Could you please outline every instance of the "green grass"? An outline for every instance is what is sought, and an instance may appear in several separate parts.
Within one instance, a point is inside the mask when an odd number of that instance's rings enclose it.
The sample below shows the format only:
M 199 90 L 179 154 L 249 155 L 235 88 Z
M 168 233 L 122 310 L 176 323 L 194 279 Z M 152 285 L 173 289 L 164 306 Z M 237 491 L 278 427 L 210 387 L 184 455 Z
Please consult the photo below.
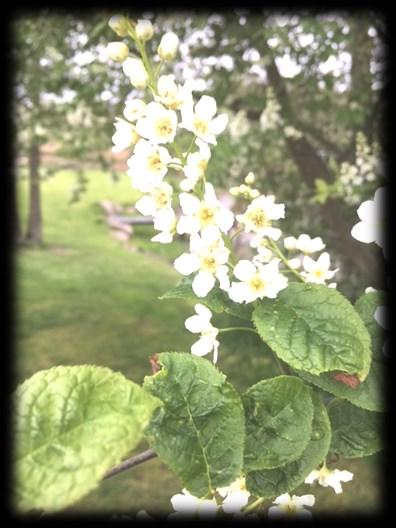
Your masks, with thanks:
M 169 350 L 188 351 L 195 338 L 184 329 L 184 319 L 193 313 L 193 303 L 167 300 L 157 301 L 158 297 L 178 281 L 180 277 L 173 268 L 171 261 L 185 249 L 185 242 L 177 240 L 173 245 L 152 244 L 149 239 L 153 232 L 152 227 L 142 226 L 136 229 L 132 241 L 135 251 L 126 251 L 121 243 L 111 239 L 98 203 L 105 198 L 125 205 L 133 203 L 136 197 L 125 175 L 114 184 L 108 175 L 97 171 L 89 171 L 87 190 L 78 203 L 67 203 L 76 178 L 72 171 L 62 171 L 42 183 L 44 235 L 45 246 L 39 249 L 25 248 L 19 250 L 15 257 L 17 305 L 16 348 L 16 384 L 22 381 L 38 370 L 57 365 L 96 364 L 113 368 L 139 384 L 151 371 L 148 357 L 156 353 Z M 169 497 L 181 489 L 181 483 L 157 458 L 104 482 L 101 486 L 69 510 L 73 512 L 105 512 L 109 514 L 145 509 L 152 512 L 169 510 Z M 364 460 L 340 461 L 337 467 L 355 472 L 355 481 L 344 485 L 345 493 L 337 497 L 331 489 L 315 488 L 317 499 L 316 511 L 374 511 L 380 500 L 378 458 L 374 455 Z M 256 335 L 246 333 L 221 335 L 219 366 L 240 391 L 261 379 L 277 374 L 272 359 L 265 354 Z M 21 180 L 18 188 L 21 218 L 26 219 L 27 181 Z M 216 316 L 213 321 L 220 326 L 229 326 L 236 322 L 229 318 Z M 311 488 L 304 484 L 296 493 L 309 493 Z M 143 443 L 136 452 L 148 447 Z

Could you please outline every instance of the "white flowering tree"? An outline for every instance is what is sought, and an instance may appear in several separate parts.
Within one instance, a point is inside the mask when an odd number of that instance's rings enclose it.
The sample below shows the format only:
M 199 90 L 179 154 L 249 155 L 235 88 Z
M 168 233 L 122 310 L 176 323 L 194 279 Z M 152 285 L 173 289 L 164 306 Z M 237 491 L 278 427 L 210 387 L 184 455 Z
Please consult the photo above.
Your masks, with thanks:
M 156 232 L 153 243 L 169 244 L 178 235 L 188 236 L 189 245 L 173 264 L 183 277 L 173 290 L 163 293 L 162 300 L 194 299 L 196 312 L 185 319 L 186 329 L 197 336 L 189 352 L 153 351 L 151 376 L 146 376 L 142 387 L 107 368 L 90 365 L 51 368 L 37 373 L 18 387 L 15 396 L 15 507 L 20 511 L 59 512 L 99 485 L 102 480 L 157 456 L 182 480 L 183 490 L 170 498 L 173 510 L 169 518 L 247 516 L 310 516 L 316 499 L 312 492 L 299 497 L 291 493 L 302 484 L 330 487 L 338 495 L 355 475 L 345 469 L 333 468 L 332 454 L 354 459 L 370 455 L 382 449 L 379 423 L 385 408 L 382 392 L 384 292 L 367 289 L 354 304 L 336 290 L 337 272 L 323 239 L 304 233 L 286 237 L 281 224 L 287 213 L 287 205 L 253 187 L 256 178 L 252 172 L 244 178 L 243 210 L 236 214 L 219 200 L 214 186 L 208 179 L 210 158 L 227 126 L 229 117 L 218 110 L 215 98 L 204 94 L 196 98 L 190 82 L 178 83 L 170 68 L 178 52 L 179 38 L 173 31 L 164 33 L 154 54 L 148 54 L 146 43 L 152 39 L 155 29 L 150 21 L 113 16 L 108 24 L 120 38 L 108 46 L 108 56 L 121 65 L 126 78 L 141 94 L 124 102 L 123 115 L 114 121 L 113 150 L 131 150 L 127 171 L 133 187 L 142 193 L 135 207 L 143 214 L 152 216 Z M 262 341 L 262 354 L 270 354 L 279 371 L 273 378 L 257 371 L 257 381 L 241 394 L 218 368 L 223 333 L 252 332 Z M 379 214 L 383 191 L 359 207 L 360 223 L 339 235 L 383 246 Z M 218 328 L 214 320 L 218 313 L 230 314 L 239 320 L 238 326 Z M 235 240 L 246 237 L 251 257 L 239 259 L 235 252 Z M 127 458 L 143 437 L 151 444 L 149 451 Z M 138 517 L 150 517 L 150 513 L 140 512 Z M 262 507 L 269 500 L 274 502 L 269 508 Z

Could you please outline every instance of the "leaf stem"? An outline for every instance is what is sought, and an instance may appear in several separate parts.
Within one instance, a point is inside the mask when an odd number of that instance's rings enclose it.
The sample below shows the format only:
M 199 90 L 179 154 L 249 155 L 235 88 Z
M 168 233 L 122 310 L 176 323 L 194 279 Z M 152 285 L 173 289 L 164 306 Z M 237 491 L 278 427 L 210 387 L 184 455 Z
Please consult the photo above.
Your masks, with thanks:
M 125 460 L 107 472 L 103 478 L 103 480 L 107 479 L 130 468 L 131 468 L 151 459 L 157 457 L 157 456 L 153 449 L 149 449 L 145 451 Z
M 219 333 L 222 333 L 232 331 L 239 331 L 239 330 L 243 331 L 247 331 L 255 333 L 257 336 L 258 334 L 258 333 L 255 329 L 248 327 L 227 327 L 229 328 L 219 329 Z
M 244 508 L 243 512 L 246 513 L 253 511 L 264 502 L 265 499 L 263 498 L 258 498 L 258 499 L 246 507 Z
M 281 260 L 286 266 L 289 270 L 291 272 L 302 282 L 306 282 L 305 281 L 302 276 L 291 267 L 283 253 L 280 251 L 278 247 L 273 240 L 269 238 L 268 241 L 269 245 L 274 252 Z

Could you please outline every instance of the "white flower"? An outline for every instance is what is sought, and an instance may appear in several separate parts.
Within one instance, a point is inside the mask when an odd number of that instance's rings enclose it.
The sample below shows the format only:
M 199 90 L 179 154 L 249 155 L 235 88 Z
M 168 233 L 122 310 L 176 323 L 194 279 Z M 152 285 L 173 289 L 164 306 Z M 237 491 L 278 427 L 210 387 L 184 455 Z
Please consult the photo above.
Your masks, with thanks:
M 125 17 L 120 15 L 116 15 L 111 17 L 108 24 L 115 33 L 121 37 L 124 37 L 128 35 L 128 31 L 130 26 L 128 19 Z
M 191 87 L 186 83 L 182 86 L 178 86 L 175 82 L 175 76 L 172 74 L 161 76 L 158 81 L 157 86 L 158 95 L 155 95 L 155 100 L 163 104 L 168 108 L 174 110 L 180 109 L 185 103 L 192 103 L 192 98 Z
M 165 244 L 167 243 L 171 243 L 173 239 L 173 235 L 175 231 L 176 223 L 176 216 L 172 208 L 162 209 L 157 211 L 153 217 L 154 221 L 154 228 L 160 232 L 158 234 L 151 238 L 151 241 Z
M 179 39 L 177 35 L 173 32 L 169 32 L 162 36 L 161 40 L 157 51 L 161 59 L 166 60 L 173 60 L 177 53 L 179 43 Z
M 143 41 L 147 41 L 151 39 L 153 35 L 154 31 L 151 21 L 147 20 L 138 20 L 138 21 L 135 27 L 136 35 L 139 39 Z
M 159 185 L 168 170 L 168 165 L 172 159 L 166 148 L 159 146 L 154 146 L 145 140 L 141 139 L 136 145 L 134 149 L 134 154 L 129 158 L 127 162 L 129 169 L 127 173 L 131 178 L 133 187 L 143 192 L 150 192 L 154 187 Z
M 208 308 L 201 304 L 195 304 L 195 310 L 196 314 L 186 319 L 185 326 L 190 332 L 201 334 L 199 340 L 191 346 L 191 354 L 201 357 L 209 353 L 213 350 L 213 363 L 217 362 L 219 342 L 216 338 L 218 331 L 210 322 L 212 316 L 212 312 Z
M 204 201 L 200 201 L 197 197 L 187 193 L 181 193 L 179 199 L 183 214 L 179 220 L 176 231 L 180 234 L 193 234 L 210 226 L 215 226 L 221 231 L 225 233 L 232 227 L 234 220 L 233 213 L 226 208 L 222 208 L 216 196 L 214 188 L 212 184 L 206 182 L 205 187 Z
M 195 142 L 199 147 L 199 151 L 191 153 L 187 156 L 186 164 L 183 169 L 186 179 L 180 182 L 180 187 L 182 190 L 187 192 L 192 190 L 200 179 L 203 177 L 209 160 L 211 155 L 210 149 L 206 143 L 197 138 Z
M 275 197 L 271 195 L 267 196 L 262 195 L 251 202 L 244 214 L 236 216 L 237 220 L 243 224 L 247 233 L 251 231 L 262 236 L 266 236 L 275 240 L 278 240 L 281 234 L 281 229 L 271 227 L 271 220 L 277 220 L 284 217 L 285 213 L 285 208 L 284 204 L 275 204 Z
M 293 495 L 292 498 L 287 492 L 278 497 L 272 503 L 278 505 L 270 507 L 268 511 L 268 517 L 271 518 L 287 517 L 291 516 L 308 518 L 312 516 L 312 513 L 304 508 L 304 506 L 312 507 L 315 502 L 315 497 L 311 494 L 300 496 Z
M 221 289 L 228 290 L 229 284 L 227 263 L 230 251 L 226 248 L 218 230 L 214 228 L 205 230 L 205 236 L 200 237 L 197 233 L 190 236 L 190 249 L 191 253 L 184 253 L 175 260 L 174 265 L 177 271 L 184 275 L 189 275 L 198 271 L 192 283 L 192 288 L 195 294 L 199 297 L 205 297 L 213 288 L 217 278 L 220 284 Z
M 195 514 L 199 517 L 215 517 L 218 509 L 218 506 L 214 498 L 210 500 L 201 499 L 190 494 L 187 489 L 183 488 L 182 492 L 171 497 L 171 503 L 175 513 L 170 514 L 167 518 L 190 517 Z
M 177 125 L 177 114 L 172 110 L 167 110 L 164 106 L 157 102 L 150 102 L 146 107 L 145 116 L 137 120 L 136 127 L 138 134 L 156 144 L 173 142 L 175 137 Z
M 222 508 L 225 513 L 236 513 L 241 511 L 241 509 L 247 505 L 250 496 L 250 492 L 246 488 L 245 477 L 240 477 L 228 486 L 226 487 L 217 488 L 216 491 L 224 498 Z
M 131 84 L 136 88 L 142 89 L 146 87 L 149 80 L 149 76 L 144 66 L 143 62 L 139 59 L 128 57 L 123 63 L 123 70 L 126 76 L 129 77 Z
M 155 216 L 158 211 L 162 209 L 169 209 L 171 206 L 173 189 L 171 185 L 163 181 L 157 185 L 150 190 L 149 194 L 142 197 L 136 202 L 135 207 L 142 215 L 147 216 Z
M 357 213 L 361 221 L 354 226 L 351 231 L 351 235 L 357 240 L 364 243 L 370 243 L 374 242 L 384 250 L 384 256 L 386 252 L 385 243 L 385 191 L 385 187 L 381 187 L 375 192 L 373 200 L 368 200 L 362 203 L 358 208 Z
M 300 268 L 301 266 L 301 259 L 299 258 L 293 258 L 289 260 L 288 259 L 288 263 L 291 268 L 296 269 Z
M 333 470 L 328 469 L 324 464 L 321 469 L 312 471 L 307 477 L 304 482 L 308 484 L 312 484 L 316 479 L 320 485 L 324 487 L 332 487 L 337 494 L 342 493 L 341 482 L 347 482 L 353 480 L 353 473 L 345 470 L 341 471 L 337 469 Z
M 141 117 L 145 115 L 146 104 L 143 100 L 139 99 L 126 100 L 125 107 L 123 113 L 124 117 L 130 122 L 134 122 Z
M 251 239 L 250 243 L 250 247 L 257 249 L 258 255 L 255 256 L 254 259 L 266 263 L 270 261 L 273 256 L 273 252 L 268 248 L 266 244 L 267 244 L 266 239 L 261 237 L 260 235 L 256 235 Z
M 245 183 L 249 185 L 252 185 L 255 181 L 255 176 L 253 172 L 249 172 L 247 176 L 245 178 Z
M 330 265 L 330 257 L 328 253 L 324 251 L 319 257 L 316 262 L 310 257 L 306 255 L 303 259 L 303 266 L 305 271 L 301 272 L 301 275 L 309 282 L 320 284 L 324 284 L 326 280 L 331 279 L 338 270 L 339 269 L 331 270 L 329 269 Z
M 306 254 L 313 253 L 321 250 L 325 248 L 325 245 L 320 237 L 316 237 L 311 239 L 309 235 L 305 234 L 301 234 L 298 238 L 296 242 L 296 249 L 297 249 Z
M 228 122 L 228 118 L 227 114 L 221 114 L 216 117 L 214 117 L 217 111 L 217 105 L 215 99 L 212 97 L 203 95 L 193 108 L 192 101 L 185 104 L 181 109 L 182 121 L 179 126 L 193 132 L 198 137 L 204 141 L 215 145 L 217 144 L 216 137 L 219 134 L 224 130 Z
M 264 266 L 257 262 L 255 263 L 248 260 L 242 260 L 238 262 L 234 269 L 234 275 L 242 282 L 232 282 L 231 286 L 228 293 L 231 300 L 240 303 L 244 302 L 248 303 L 264 297 L 275 298 L 279 291 L 287 287 L 288 279 L 279 272 L 278 268 L 280 259 L 274 259 Z
M 296 248 L 297 239 L 295 237 L 291 236 L 287 237 L 285 237 L 283 243 L 284 241 L 284 245 L 285 249 L 290 250 L 295 250 Z
M 116 131 L 112 137 L 114 145 L 111 150 L 115 153 L 118 153 L 134 145 L 138 142 L 140 138 L 136 131 L 135 126 L 121 119 L 117 118 L 117 120 L 114 124 Z
M 107 57 L 115 61 L 122 62 L 126 60 L 129 54 L 129 50 L 127 45 L 121 42 L 111 42 L 107 45 L 106 49 L 106 53 Z

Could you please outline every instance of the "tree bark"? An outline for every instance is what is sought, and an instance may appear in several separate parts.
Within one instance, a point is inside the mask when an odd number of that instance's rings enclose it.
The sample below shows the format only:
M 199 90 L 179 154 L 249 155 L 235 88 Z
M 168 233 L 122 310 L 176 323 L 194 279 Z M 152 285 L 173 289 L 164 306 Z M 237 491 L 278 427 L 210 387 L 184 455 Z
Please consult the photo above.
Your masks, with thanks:
M 29 151 L 29 206 L 28 223 L 26 235 L 26 240 L 33 244 L 38 245 L 42 244 L 42 219 L 41 204 L 40 181 L 39 171 L 40 161 L 40 152 L 39 145 L 33 141 Z

